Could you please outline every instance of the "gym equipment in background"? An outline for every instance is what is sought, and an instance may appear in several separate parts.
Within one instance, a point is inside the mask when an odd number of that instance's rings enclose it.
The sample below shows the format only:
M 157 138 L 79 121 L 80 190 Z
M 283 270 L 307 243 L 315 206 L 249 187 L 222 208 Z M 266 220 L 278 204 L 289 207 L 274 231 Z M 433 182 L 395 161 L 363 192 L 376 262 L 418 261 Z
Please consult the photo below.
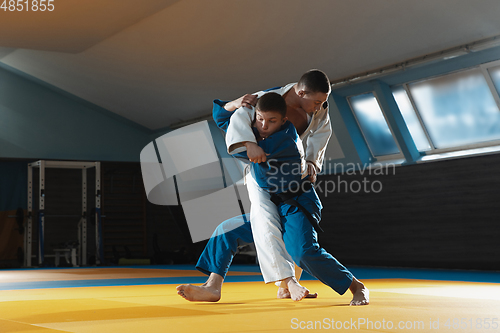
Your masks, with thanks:
M 44 259 L 44 231 L 45 215 L 44 211 L 45 205 L 45 168 L 82 169 L 82 212 L 79 223 L 78 234 L 78 240 L 79 246 L 78 251 L 80 259 L 80 265 L 87 265 L 87 169 L 91 168 L 95 168 L 95 200 L 96 256 L 96 264 L 100 264 L 103 259 L 103 250 L 101 232 L 101 197 L 100 162 L 82 162 L 60 161 L 51 161 L 39 160 L 28 164 L 28 204 L 27 219 L 24 246 L 25 250 L 24 263 L 25 267 L 32 267 L 32 236 L 33 212 L 33 168 L 39 168 L 39 208 L 37 217 L 39 228 L 39 235 L 38 264 L 43 267 Z

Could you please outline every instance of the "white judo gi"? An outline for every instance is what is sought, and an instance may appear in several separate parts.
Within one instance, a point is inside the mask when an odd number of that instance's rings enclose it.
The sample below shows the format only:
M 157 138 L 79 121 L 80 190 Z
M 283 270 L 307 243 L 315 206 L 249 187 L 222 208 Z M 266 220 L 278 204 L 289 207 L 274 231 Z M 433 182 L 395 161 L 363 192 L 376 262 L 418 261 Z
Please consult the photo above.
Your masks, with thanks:
M 282 280 L 295 275 L 295 266 L 292 259 L 286 250 L 282 235 L 281 220 L 276 206 L 270 199 L 270 194 L 259 187 L 250 174 L 246 176 L 249 196 L 251 202 L 250 219 L 259 263 L 265 282 L 268 283 Z M 303 154 L 305 161 L 314 165 L 318 173 L 321 171 L 327 144 L 332 132 L 327 102 L 312 117 L 306 130 L 300 135 L 300 139 L 297 143 L 299 149 Z M 254 116 L 254 109 L 239 108 L 232 116 L 226 135 L 226 143 L 229 155 L 247 150 L 242 143 L 247 141 L 257 143 L 251 127 Z M 257 92 L 258 98 L 266 93 L 273 92 L 283 95 L 291 89 L 296 83 L 292 83 L 283 87 Z

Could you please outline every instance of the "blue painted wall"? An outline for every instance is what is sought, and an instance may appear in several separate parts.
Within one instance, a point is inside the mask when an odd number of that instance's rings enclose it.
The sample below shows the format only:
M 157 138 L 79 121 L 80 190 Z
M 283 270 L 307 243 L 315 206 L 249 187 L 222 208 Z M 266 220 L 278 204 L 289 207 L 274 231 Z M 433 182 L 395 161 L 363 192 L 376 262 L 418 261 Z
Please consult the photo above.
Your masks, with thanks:
M 48 85 L 39 80 L 30 77 L 2 64 L 0 68 L 0 158 L 19 158 L 71 160 L 130 161 L 139 161 L 139 154 L 142 149 L 149 141 L 149 130 L 99 107 Z
M 6 211 L 15 210 L 19 207 L 26 209 L 27 205 L 27 163 L 19 161 L 0 161 L 0 212 Z

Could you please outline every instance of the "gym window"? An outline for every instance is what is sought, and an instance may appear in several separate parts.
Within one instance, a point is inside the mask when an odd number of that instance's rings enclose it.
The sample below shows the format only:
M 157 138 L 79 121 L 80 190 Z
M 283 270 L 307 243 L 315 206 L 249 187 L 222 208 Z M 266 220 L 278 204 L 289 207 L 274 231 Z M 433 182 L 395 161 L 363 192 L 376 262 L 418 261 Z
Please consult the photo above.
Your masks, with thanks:
M 498 94 L 500 91 L 500 66 L 498 66 L 496 67 L 490 68 L 488 71 L 496 88 Z
M 348 101 L 369 148 L 373 156 L 380 160 L 399 158 L 401 157 L 401 153 L 393 134 L 376 97 L 373 92 L 363 94 L 349 97 Z
M 500 98 L 498 94 L 500 86 L 500 62 L 495 62 L 437 77 L 411 83 L 393 88 L 393 94 L 418 150 L 422 152 L 436 153 L 474 148 L 500 144 Z
M 401 86 L 393 89 L 393 95 L 407 126 L 410 133 L 415 143 L 418 150 L 422 152 L 431 150 L 431 148 L 427 134 L 424 131 L 421 125 L 421 120 L 416 112 L 406 90 Z

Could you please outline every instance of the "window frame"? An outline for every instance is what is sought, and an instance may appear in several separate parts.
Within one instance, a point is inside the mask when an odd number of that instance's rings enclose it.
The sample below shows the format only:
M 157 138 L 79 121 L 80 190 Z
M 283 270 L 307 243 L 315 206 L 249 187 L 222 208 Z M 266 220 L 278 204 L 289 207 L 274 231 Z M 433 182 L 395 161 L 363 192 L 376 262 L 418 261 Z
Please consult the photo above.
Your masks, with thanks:
M 368 149 L 370 153 L 372 162 L 370 163 L 396 160 L 406 159 L 405 158 L 400 145 L 394 134 L 394 132 L 388 120 L 384 110 L 380 102 L 379 98 L 374 90 L 370 90 L 362 93 L 350 95 L 346 96 L 346 100 L 350 108 L 355 120 L 358 127 L 366 143 Z M 400 153 L 386 155 L 376 156 L 373 151 L 361 125 L 355 112 L 350 98 L 371 93 L 372 93 L 375 98 L 380 110 L 389 129 L 392 137 Z
M 401 86 L 406 93 L 415 114 L 426 137 L 429 144 L 430 148 L 429 150 L 419 151 L 420 154 L 425 154 L 426 152 L 433 151 L 436 149 L 431 139 L 426 127 L 425 127 L 421 116 L 419 112 L 417 111 L 416 104 L 410 92 L 408 85 L 408 83 L 406 83 L 401 85 L 395 86 L 396 88 Z M 399 104 L 398 106 L 399 111 L 402 115 L 400 108 L 399 110 Z M 412 140 L 415 141 L 415 140 L 412 135 Z M 391 90 L 394 91 L 393 87 Z M 404 120 L 404 116 L 402 114 L 403 118 Z M 411 131 L 410 134 L 411 136 Z
M 479 67 L 485 78 L 492 94 L 499 110 L 500 110 L 500 97 L 499 93 L 500 87 L 498 87 L 498 91 L 494 83 L 490 73 L 489 70 L 490 68 L 499 67 L 500 65 L 500 60 L 496 60 L 498 61 L 489 62 L 489 63 L 480 64 Z
M 488 69 L 500 66 L 500 60 L 489 62 L 449 72 L 449 73 L 430 76 L 424 79 L 415 80 L 396 85 L 394 85 L 391 89 L 402 86 L 406 92 L 411 104 L 430 145 L 431 149 L 426 151 L 419 151 L 423 156 L 467 150 L 496 146 L 500 146 L 500 139 L 496 140 L 473 143 L 447 148 L 436 148 L 428 132 L 428 130 L 423 121 L 420 112 L 417 107 L 409 87 L 410 84 L 418 82 L 423 82 L 442 77 L 474 69 L 479 69 L 486 81 L 491 93 L 500 112 L 500 96 L 495 86 Z

